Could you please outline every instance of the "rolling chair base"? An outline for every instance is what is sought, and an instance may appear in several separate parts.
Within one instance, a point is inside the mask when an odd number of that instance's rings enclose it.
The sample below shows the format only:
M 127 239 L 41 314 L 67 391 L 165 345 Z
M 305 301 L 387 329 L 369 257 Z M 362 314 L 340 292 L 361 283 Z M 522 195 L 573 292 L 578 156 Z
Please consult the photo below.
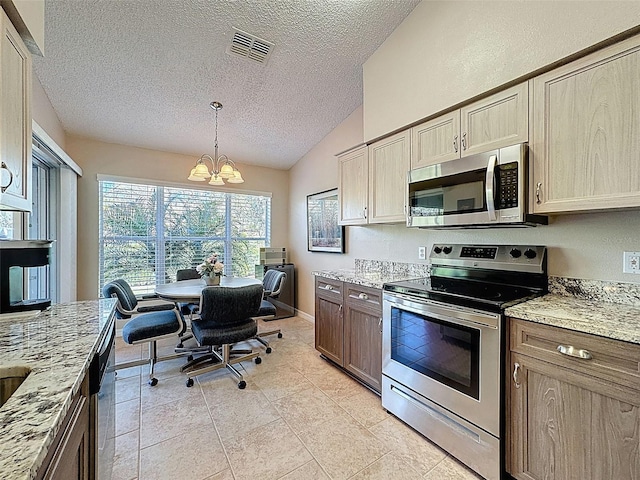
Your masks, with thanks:
M 156 341 L 149 342 L 149 358 L 120 363 L 115 365 L 115 369 L 116 371 L 121 369 L 145 365 L 150 365 L 148 384 L 151 386 L 155 386 L 158 382 L 157 378 L 154 377 L 154 371 L 155 365 L 159 362 L 184 357 L 185 353 L 180 353 L 159 357 L 157 354 L 157 345 Z
M 181 371 L 189 376 L 186 383 L 187 388 L 193 386 L 194 382 L 190 375 L 198 375 L 219 369 L 226 368 L 238 378 L 238 388 L 243 389 L 247 386 L 242 375 L 233 365 L 247 360 L 255 359 L 255 364 L 261 364 L 261 359 L 258 352 L 253 352 L 250 350 L 233 350 L 229 344 L 221 345 L 222 355 L 213 348 L 210 354 L 190 361 L 181 368 Z M 209 366 L 197 367 L 201 364 L 207 362 L 216 362 Z M 239 357 L 231 358 L 232 355 L 243 355 Z

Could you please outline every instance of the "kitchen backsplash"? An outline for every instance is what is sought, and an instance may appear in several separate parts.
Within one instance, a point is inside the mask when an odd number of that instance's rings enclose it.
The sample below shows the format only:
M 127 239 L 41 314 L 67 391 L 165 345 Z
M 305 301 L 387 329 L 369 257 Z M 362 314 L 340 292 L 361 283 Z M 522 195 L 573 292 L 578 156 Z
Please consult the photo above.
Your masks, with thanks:
M 601 301 L 629 305 L 640 306 L 640 284 L 632 283 L 622 283 L 592 280 L 586 280 L 580 279 L 549 276 L 549 292 L 552 293 L 567 296 L 572 296 L 586 300 Z
M 385 261 L 361 259 L 355 259 L 355 274 L 375 274 L 373 273 L 383 274 L 394 277 L 399 277 L 416 278 L 429 276 L 430 269 L 428 264 L 419 264 Z

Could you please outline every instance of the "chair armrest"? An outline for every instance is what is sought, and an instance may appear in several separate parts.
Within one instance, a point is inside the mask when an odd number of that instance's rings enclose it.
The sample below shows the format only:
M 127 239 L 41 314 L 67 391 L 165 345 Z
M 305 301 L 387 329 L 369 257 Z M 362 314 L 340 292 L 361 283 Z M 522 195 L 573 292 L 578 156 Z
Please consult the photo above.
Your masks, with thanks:
M 136 309 L 137 312 L 142 313 L 151 312 L 174 310 L 175 306 L 174 304 L 166 303 L 167 304 L 162 304 L 145 306 L 141 306 Z

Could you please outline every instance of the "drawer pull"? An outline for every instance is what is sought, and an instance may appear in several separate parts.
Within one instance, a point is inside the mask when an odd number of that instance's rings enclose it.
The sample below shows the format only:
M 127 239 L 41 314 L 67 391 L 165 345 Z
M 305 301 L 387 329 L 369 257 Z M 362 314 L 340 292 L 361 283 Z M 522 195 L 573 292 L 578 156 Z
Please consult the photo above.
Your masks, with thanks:
M 360 293 L 358 296 L 358 298 L 362 300 L 366 300 L 368 299 L 368 295 L 364 293 Z
M 322 286 L 318 287 L 320 290 L 329 291 L 333 293 L 341 294 L 340 293 L 340 291 L 335 289 L 332 285 L 328 285 L 328 284 L 323 287 Z
M 564 355 L 586 360 L 589 360 L 593 358 L 591 354 L 588 350 L 581 349 L 577 349 L 572 346 L 560 345 L 557 347 L 557 351 Z
M 519 380 L 519 371 L 521 367 L 520 367 L 519 363 L 516 362 L 514 365 L 513 378 L 515 386 L 517 389 L 521 387 L 521 384 Z
M 0 166 L 0 169 L 6 169 L 9 174 L 9 179 L 7 185 L 3 186 L 0 187 L 0 193 L 5 193 L 6 191 L 11 185 L 13 183 L 14 177 L 13 173 L 11 171 L 5 163 L 6 162 L 2 162 Z

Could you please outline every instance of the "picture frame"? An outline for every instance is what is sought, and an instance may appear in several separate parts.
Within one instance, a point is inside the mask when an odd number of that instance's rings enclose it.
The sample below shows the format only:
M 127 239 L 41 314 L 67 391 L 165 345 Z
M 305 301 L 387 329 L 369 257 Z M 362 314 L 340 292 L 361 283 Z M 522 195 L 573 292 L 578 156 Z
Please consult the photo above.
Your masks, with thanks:
M 338 189 L 336 188 L 312 194 L 307 196 L 307 223 L 308 251 L 317 252 L 344 253 L 344 226 L 339 225 L 339 212 Z

